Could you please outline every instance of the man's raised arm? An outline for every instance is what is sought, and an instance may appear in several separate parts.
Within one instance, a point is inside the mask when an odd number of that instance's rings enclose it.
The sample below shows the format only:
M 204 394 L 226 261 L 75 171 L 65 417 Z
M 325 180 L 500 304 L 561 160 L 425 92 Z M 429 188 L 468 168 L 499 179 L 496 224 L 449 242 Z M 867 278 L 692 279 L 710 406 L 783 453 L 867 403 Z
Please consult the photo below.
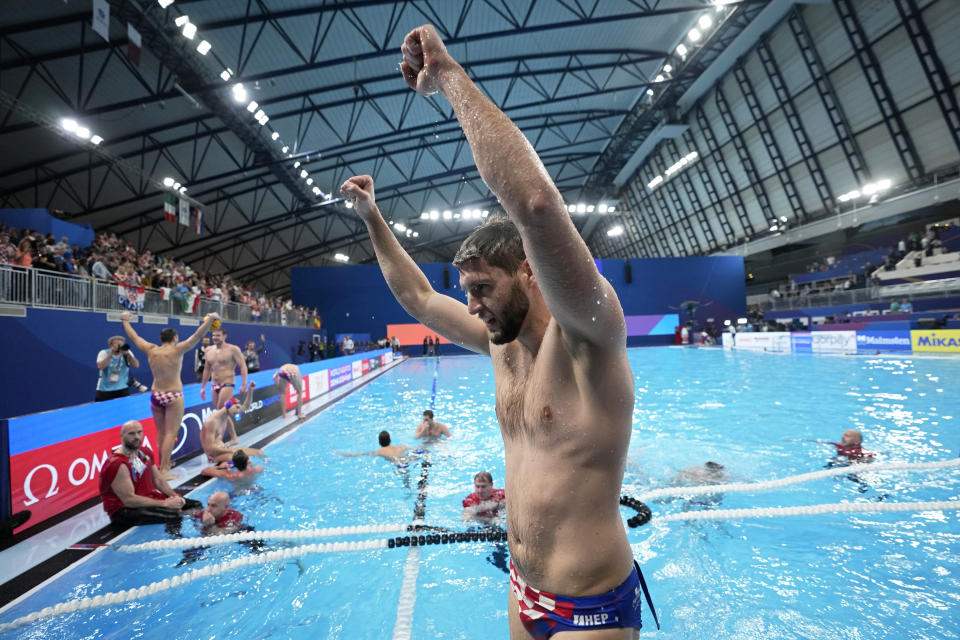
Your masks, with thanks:
M 216 312 L 204 316 L 204 321 L 192 335 L 186 340 L 178 344 L 178 348 L 181 353 L 185 353 L 194 347 L 198 343 L 199 343 L 203 336 L 210 328 L 213 323 L 220 318 Z
M 394 296 L 407 312 L 432 330 L 473 351 L 485 354 L 489 353 L 489 344 L 486 330 L 482 321 L 470 315 L 465 304 L 435 291 L 423 273 L 402 247 L 383 218 L 375 202 L 373 179 L 367 175 L 350 178 L 341 186 L 341 194 L 353 203 L 356 210 L 366 225 L 383 274 Z
M 622 309 L 611 286 L 600 276 L 589 250 L 570 219 L 562 198 L 532 146 L 512 121 L 477 88 L 457 62 L 449 54 L 433 26 L 425 25 L 409 33 L 403 42 L 401 71 L 409 86 L 425 97 L 439 91 L 450 102 L 471 147 L 480 175 L 518 227 L 531 268 L 549 309 L 567 337 L 590 342 L 599 346 L 623 347 L 626 333 Z
M 135 332 L 130 322 L 131 315 L 128 311 L 124 311 L 121 315 L 122 324 L 125 332 L 130 340 L 141 352 L 146 353 L 153 345 L 142 338 Z

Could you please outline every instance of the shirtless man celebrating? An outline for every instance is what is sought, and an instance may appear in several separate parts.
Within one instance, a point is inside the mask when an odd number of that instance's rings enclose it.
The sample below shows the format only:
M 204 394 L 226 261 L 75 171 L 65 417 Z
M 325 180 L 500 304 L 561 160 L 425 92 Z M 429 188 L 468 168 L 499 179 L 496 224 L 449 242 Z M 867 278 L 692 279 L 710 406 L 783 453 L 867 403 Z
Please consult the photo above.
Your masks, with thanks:
M 234 453 L 239 450 L 244 451 L 248 456 L 255 455 L 261 458 L 265 457 L 262 450 L 254 448 L 236 446 L 238 438 L 234 424 L 234 418 L 245 412 L 249 407 L 255 384 L 251 382 L 242 404 L 235 398 L 226 400 L 223 407 L 216 410 L 207 417 L 201 428 L 201 445 L 210 463 L 217 463 L 232 460 Z M 222 438 L 227 430 L 230 435 L 230 441 L 226 446 Z
M 415 433 L 415 438 L 440 438 L 441 436 L 452 437 L 447 425 L 443 423 L 434 420 L 434 415 L 433 411 L 428 409 L 423 412 L 423 420 L 418 426 Z
M 165 479 L 177 478 L 170 471 L 172 464 L 170 458 L 184 413 L 183 388 L 181 378 L 181 371 L 184 354 L 194 347 L 219 317 L 215 312 L 204 317 L 204 323 L 186 340 L 180 343 L 176 330 L 167 327 L 160 332 L 161 345 L 157 345 L 150 343 L 138 336 L 130 323 L 131 314 L 125 311 L 120 315 L 124 330 L 131 341 L 139 350 L 147 355 L 150 368 L 153 375 L 152 392 L 150 402 L 159 441 L 159 469 Z
M 234 395 L 236 367 L 240 367 L 242 378 L 242 384 L 239 390 L 240 395 L 246 392 L 248 372 L 245 359 L 238 346 L 228 344 L 225 340 L 227 333 L 221 326 L 212 331 L 212 345 L 205 350 L 205 363 L 201 385 L 201 399 L 206 400 L 205 390 L 207 381 L 212 379 L 212 388 L 213 400 L 215 409 L 221 409 L 227 401 Z
M 481 93 L 447 51 L 433 27 L 424 25 L 408 34 L 402 46 L 402 74 L 408 85 L 424 96 L 439 92 L 450 102 L 471 147 L 480 174 L 510 218 L 489 221 L 465 239 L 454 260 L 467 305 L 434 291 L 426 277 L 403 249 L 376 206 L 372 178 L 364 175 L 347 180 L 340 189 L 365 222 L 387 283 L 404 309 L 432 330 L 469 349 L 491 356 L 495 375 L 496 410 L 505 444 L 508 539 L 512 563 L 508 613 L 511 637 L 636 638 L 641 624 L 640 570 L 633 560 L 618 503 L 632 423 L 635 383 L 627 360 L 625 317 L 612 286 L 599 274 L 587 247 L 567 214 L 564 201 L 529 142 L 510 120 Z

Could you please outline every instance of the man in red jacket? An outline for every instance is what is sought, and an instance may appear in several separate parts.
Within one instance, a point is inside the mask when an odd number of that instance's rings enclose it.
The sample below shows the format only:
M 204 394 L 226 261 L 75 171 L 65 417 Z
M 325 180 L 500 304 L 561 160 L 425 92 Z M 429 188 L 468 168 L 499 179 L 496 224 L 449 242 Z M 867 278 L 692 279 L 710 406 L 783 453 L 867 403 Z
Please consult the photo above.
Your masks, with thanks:
M 144 437 L 142 424 L 131 419 L 121 427 L 122 445 L 113 451 L 101 471 L 99 486 L 104 509 L 114 525 L 123 526 L 158 523 L 179 523 L 181 513 L 203 507 L 198 501 L 181 497 L 171 488 L 156 465 L 153 452 L 142 445 Z

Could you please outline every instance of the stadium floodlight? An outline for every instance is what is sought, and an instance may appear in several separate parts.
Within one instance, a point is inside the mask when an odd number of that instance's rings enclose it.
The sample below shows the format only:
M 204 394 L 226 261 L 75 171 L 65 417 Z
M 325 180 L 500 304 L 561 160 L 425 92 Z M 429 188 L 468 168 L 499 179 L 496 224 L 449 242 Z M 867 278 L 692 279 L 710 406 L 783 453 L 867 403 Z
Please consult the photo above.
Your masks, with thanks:
M 429 213 L 427 212 L 422 212 L 420 216 L 421 219 L 429 219 Z
M 257 102 L 255 101 L 251 101 L 247 106 L 247 110 L 251 113 L 253 113 L 257 111 L 259 106 Z
M 669 64 L 665 64 L 663 67 L 663 72 L 666 73 L 671 73 L 672 71 L 672 66 Z
M 181 27 L 186 24 L 189 23 L 189 19 L 188 15 L 184 14 L 175 18 L 174 22 L 177 27 Z
M 484 209 L 481 213 L 481 215 L 484 219 L 485 218 L 489 215 L 489 211 L 485 210 Z
M 224 81 L 228 81 L 232 75 L 232 71 L 229 69 L 224 69 L 220 74 L 221 79 Z
M 205 55 L 211 50 L 212 46 L 208 41 L 204 40 L 197 46 L 197 50 L 201 55 Z
M 187 22 L 183 25 L 182 34 L 185 38 L 192 40 L 197 32 L 197 26 L 190 22 Z
M 415 231 L 413 233 L 413 237 L 418 238 L 419 236 L 419 232 Z
M 620 236 L 624 233 L 624 229 L 622 225 L 616 225 L 607 230 L 607 235 L 610 237 L 616 237 Z
M 182 185 L 178 182 L 174 182 L 173 187 L 175 190 L 179 190 Z
M 578 203 L 576 209 L 578 214 L 585 214 L 587 209 L 585 204 L 583 203 Z
M 74 130 L 74 134 L 78 137 L 84 139 L 88 139 L 91 134 L 89 129 L 83 126 L 79 126 Z
M 334 257 L 335 260 L 340 262 L 344 262 L 345 263 L 349 261 L 349 257 L 347 255 L 340 253 L 336 253 Z
M 282 153 L 287 153 L 289 150 L 289 146 L 285 145 L 284 145 L 281 150 Z
M 602 203 L 598 205 L 597 209 L 598 213 L 602 214 L 606 214 L 608 210 L 608 206 L 604 203 Z
M 233 85 L 232 90 L 233 96 L 235 101 L 240 103 L 245 102 L 247 98 L 247 94 L 245 89 L 241 83 L 236 83 L 238 84 Z
M 691 42 L 696 42 L 700 40 L 702 34 L 698 29 L 694 28 L 687 33 L 688 37 Z
M 778 229 L 778 225 L 774 224 L 775 225 L 771 225 L 769 229 L 770 232 L 776 232 Z
M 78 124 L 75 120 L 68 118 L 63 118 L 60 123 L 63 129 L 69 132 L 74 132 L 78 128 Z
M 158 0 L 158 4 L 162 9 L 166 9 L 168 7 L 172 4 L 173 4 L 174 0 Z
M 653 96 L 654 94 L 654 93 L 653 89 L 647 89 L 646 94 L 648 96 Z
M 314 180 L 311 178 L 307 178 L 306 180 L 306 184 L 309 186 L 313 184 Z
M 403 232 L 407 230 L 407 228 L 404 224 L 397 222 L 393 224 L 396 231 Z
M 587 213 L 593 213 L 595 209 L 595 206 L 591 204 L 586 207 Z
M 788 218 L 785 216 L 781 216 L 780 219 L 781 222 L 787 222 Z
M 662 74 L 658 74 L 655 78 L 655 82 L 662 82 L 664 81 L 664 77 Z
M 737 324 L 740 325 L 745 325 L 748 323 L 748 319 L 744 317 L 742 317 L 737 319 Z
M 688 48 L 682 43 L 677 46 L 676 51 L 676 52 L 679 56 L 684 57 L 688 52 Z
M 173 179 L 169 177 L 164 177 L 163 182 L 164 186 L 168 187 L 172 187 L 174 183 L 174 179 Z
M 104 139 L 100 136 L 98 135 L 94 135 L 90 138 L 90 142 L 95 145 L 98 145 L 102 143 Z
M 183 186 L 182 186 L 177 190 L 181 193 L 185 193 L 187 191 L 187 187 Z
M 699 18 L 698 23 L 699 27 L 704 30 L 708 29 L 713 26 L 713 21 L 709 14 L 704 14 Z
M 305 170 L 301 170 L 300 175 L 301 178 L 305 178 L 308 176 L 308 172 L 304 169 Z
M 279 132 L 274 131 L 271 136 L 271 139 L 275 141 L 276 140 L 279 138 Z
M 452 219 L 452 212 L 449 210 L 444 210 L 442 215 L 444 220 L 448 220 Z
M 255 114 L 255 119 L 259 121 L 266 115 L 264 111 L 260 108 Z
M 435 221 L 439 219 L 440 215 L 439 211 L 437 210 L 431 210 L 429 214 L 430 219 L 431 221 Z
M 608 213 L 614 213 L 615 211 L 615 206 L 608 206 Z
M 300 167 L 301 165 L 300 161 L 295 161 L 293 165 L 293 166 L 295 169 Z
M 354 207 L 353 202 L 349 200 L 348 199 L 345 203 L 346 208 L 351 209 Z
M 574 204 L 570 204 L 566 206 L 569 213 L 575 213 L 576 211 L 576 205 Z

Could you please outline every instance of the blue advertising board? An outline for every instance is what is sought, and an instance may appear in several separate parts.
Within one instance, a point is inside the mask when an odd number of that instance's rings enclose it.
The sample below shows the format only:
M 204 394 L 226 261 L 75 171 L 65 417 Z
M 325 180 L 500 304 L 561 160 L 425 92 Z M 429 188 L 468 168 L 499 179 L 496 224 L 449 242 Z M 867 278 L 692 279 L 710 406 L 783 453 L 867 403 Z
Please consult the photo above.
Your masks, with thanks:
M 903 330 L 859 330 L 856 335 L 858 353 L 884 351 L 902 351 L 907 352 L 911 351 L 911 336 L 909 331 Z

